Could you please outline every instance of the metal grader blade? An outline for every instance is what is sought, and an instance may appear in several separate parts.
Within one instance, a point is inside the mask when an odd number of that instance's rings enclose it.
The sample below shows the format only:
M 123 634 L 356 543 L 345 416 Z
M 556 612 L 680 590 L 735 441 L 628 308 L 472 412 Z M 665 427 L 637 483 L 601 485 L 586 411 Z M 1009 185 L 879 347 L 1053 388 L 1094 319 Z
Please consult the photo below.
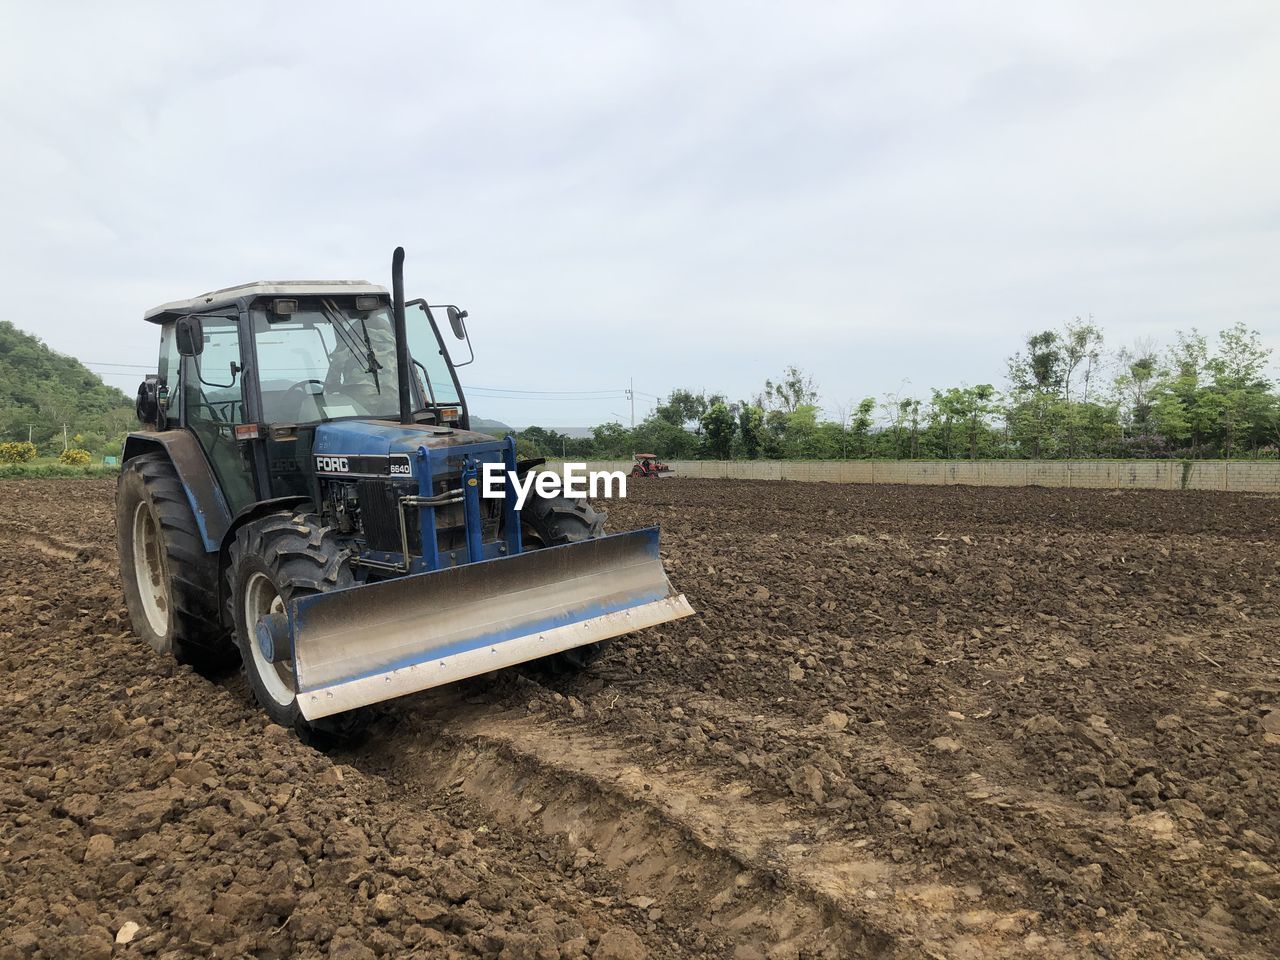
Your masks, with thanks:
M 517 664 L 693 614 L 686 598 L 672 589 L 658 554 L 658 531 L 656 527 L 295 599 L 288 607 L 299 706 L 304 717 L 311 720 Z

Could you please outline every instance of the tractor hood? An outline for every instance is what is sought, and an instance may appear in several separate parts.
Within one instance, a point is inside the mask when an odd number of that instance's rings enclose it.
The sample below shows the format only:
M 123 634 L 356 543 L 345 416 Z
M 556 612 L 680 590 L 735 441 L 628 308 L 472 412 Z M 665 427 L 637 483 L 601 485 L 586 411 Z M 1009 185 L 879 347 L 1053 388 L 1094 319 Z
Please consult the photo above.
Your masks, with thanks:
M 492 443 L 494 438 L 485 434 L 448 427 L 417 424 L 404 425 L 388 420 L 362 419 L 323 423 L 316 427 L 312 451 L 315 457 L 317 473 L 322 475 L 379 476 L 411 476 L 416 472 L 413 467 L 418 449 L 424 447 L 431 449 L 467 446 L 482 443 Z

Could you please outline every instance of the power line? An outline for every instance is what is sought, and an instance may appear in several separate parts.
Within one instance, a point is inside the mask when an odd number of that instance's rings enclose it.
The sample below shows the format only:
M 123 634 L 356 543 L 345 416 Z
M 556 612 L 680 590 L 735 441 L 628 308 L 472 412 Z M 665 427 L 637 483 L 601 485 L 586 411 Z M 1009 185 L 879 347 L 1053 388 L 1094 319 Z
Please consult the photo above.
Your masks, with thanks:
M 520 394 L 497 391 L 481 391 L 467 390 L 468 395 L 481 396 L 496 396 L 512 398 L 521 398 L 533 400 L 543 399 L 548 400 L 578 400 L 587 401 L 620 399 L 624 398 L 625 394 L 591 395 L 587 396 L 581 395 Z
M 514 399 L 543 400 L 576 400 L 586 402 L 601 400 L 613 400 L 626 398 L 624 394 L 599 395 L 584 396 L 580 395 L 532 395 L 509 393 L 494 391 L 479 391 L 467 390 L 466 393 L 470 396 L 485 397 L 498 397 Z
M 550 400 L 576 400 L 584 402 L 625 399 L 629 396 L 628 388 L 585 390 L 533 390 L 518 388 L 497 388 L 477 385 L 465 387 L 466 391 L 477 396 L 491 399 Z M 103 361 L 80 361 L 85 367 L 98 368 L 98 376 L 128 378 L 134 375 L 125 371 L 138 370 L 155 371 L 155 366 L 151 364 L 138 364 Z M 635 389 L 634 393 L 657 400 L 663 398 L 645 391 Z
M 465 388 L 470 391 L 500 391 L 505 393 L 528 394 L 568 394 L 575 395 L 598 394 L 616 394 L 624 392 L 624 388 L 589 390 L 576 391 L 572 390 L 528 390 L 517 388 L 508 388 L 504 387 L 496 388 L 474 385 L 469 385 Z
M 469 395 L 482 399 L 507 399 L 533 401 L 549 401 L 590 403 L 591 402 L 612 402 L 618 399 L 623 399 L 623 395 L 594 397 L 542 396 L 526 396 L 510 394 L 492 393 L 477 393 L 471 390 L 466 390 Z
M 533 390 L 520 388 L 498 387 L 490 387 L 478 385 L 469 385 L 465 388 L 469 391 L 492 393 L 500 393 L 506 395 L 557 395 L 574 396 L 607 395 L 617 397 L 625 394 L 627 388 L 610 388 L 586 390 Z M 154 364 L 139 364 L 104 361 L 80 361 L 84 366 L 150 370 L 156 369 Z M 656 395 L 637 390 L 637 393 L 657 399 L 662 399 Z

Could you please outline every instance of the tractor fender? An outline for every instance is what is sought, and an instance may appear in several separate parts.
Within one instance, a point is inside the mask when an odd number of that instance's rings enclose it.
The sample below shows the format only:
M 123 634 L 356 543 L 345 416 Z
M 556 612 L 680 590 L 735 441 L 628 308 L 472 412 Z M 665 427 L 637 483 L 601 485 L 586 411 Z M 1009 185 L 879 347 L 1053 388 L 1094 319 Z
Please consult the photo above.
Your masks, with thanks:
M 533 458 L 518 460 L 516 465 L 517 475 L 522 477 L 532 469 L 537 466 L 543 465 L 547 462 L 545 457 Z
M 134 431 L 127 436 L 122 453 L 123 464 L 141 454 L 160 451 L 166 454 L 176 471 L 189 501 L 206 553 L 217 553 L 232 523 L 232 515 L 210 465 L 194 434 L 184 429 L 162 431 Z

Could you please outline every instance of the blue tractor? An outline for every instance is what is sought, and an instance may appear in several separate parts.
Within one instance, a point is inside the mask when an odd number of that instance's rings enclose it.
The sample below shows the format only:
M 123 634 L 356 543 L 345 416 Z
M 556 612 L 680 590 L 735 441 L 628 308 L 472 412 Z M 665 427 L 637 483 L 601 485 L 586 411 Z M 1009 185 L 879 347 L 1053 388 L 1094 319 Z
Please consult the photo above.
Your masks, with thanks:
M 588 665 L 609 638 L 693 613 L 685 598 L 672 589 L 659 557 L 657 527 L 605 536 L 604 519 L 586 500 L 535 494 L 518 506 L 517 487 L 540 461 L 518 461 L 514 440 L 471 432 L 468 408 L 437 315 L 446 316 L 453 336 L 470 350 L 463 310 L 403 299 L 403 249 L 395 250 L 392 289 L 355 281 L 263 282 L 234 287 L 157 307 L 145 314 L 160 330 L 159 370 L 139 387 L 137 412 L 145 427 L 127 437 L 117 495 L 118 546 L 125 598 L 135 632 L 158 652 L 195 665 L 230 661 L 238 654 L 249 686 L 271 719 L 312 740 L 345 735 L 358 728 L 374 703 L 532 660 L 572 669 Z

